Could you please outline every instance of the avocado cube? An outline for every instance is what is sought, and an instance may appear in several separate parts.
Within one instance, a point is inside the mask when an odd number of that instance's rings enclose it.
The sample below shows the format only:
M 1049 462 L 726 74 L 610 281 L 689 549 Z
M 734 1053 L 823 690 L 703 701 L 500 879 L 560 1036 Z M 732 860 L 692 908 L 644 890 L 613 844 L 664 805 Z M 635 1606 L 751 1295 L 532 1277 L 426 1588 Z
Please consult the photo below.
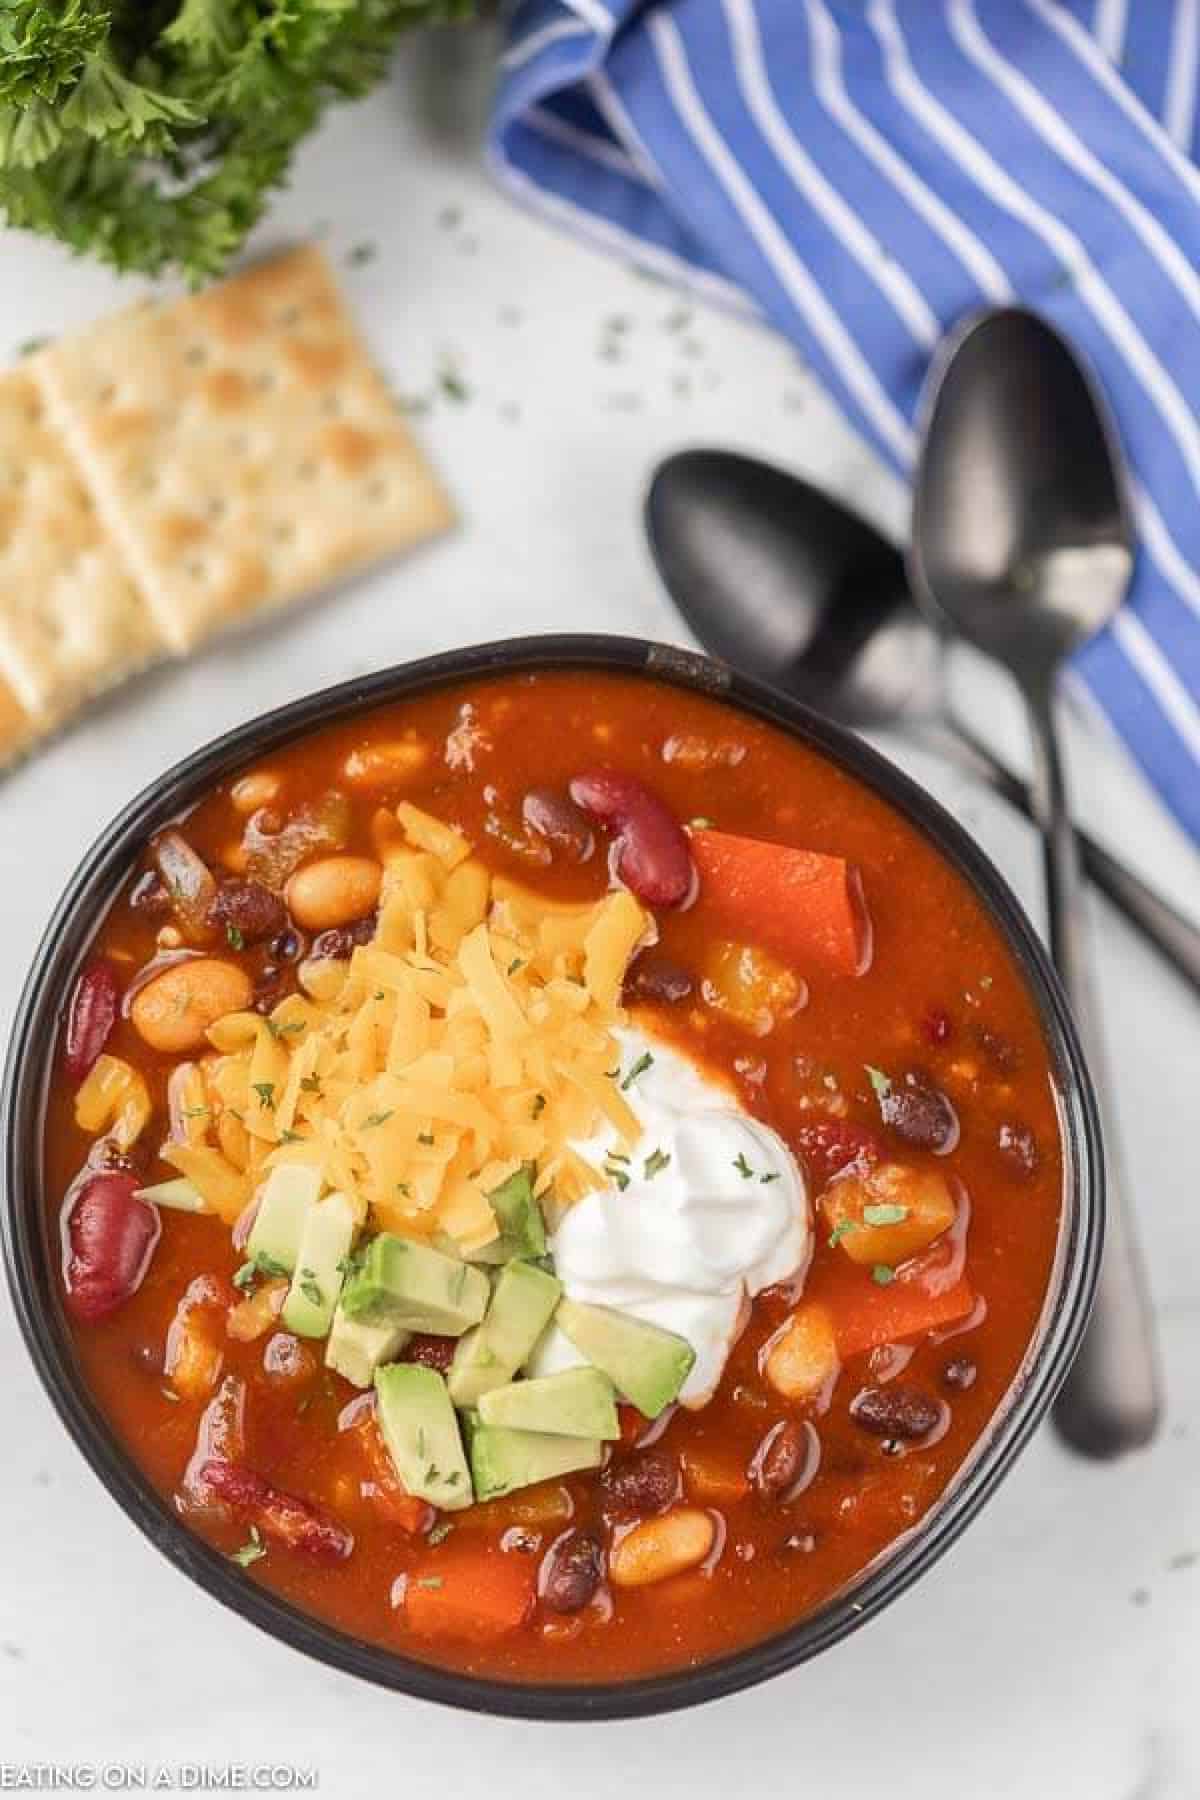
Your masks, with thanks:
M 280 1316 L 284 1327 L 300 1336 L 323 1337 L 328 1334 L 344 1279 L 345 1264 L 352 1246 L 356 1224 L 355 1210 L 345 1193 L 334 1192 L 312 1205 L 305 1219 L 291 1285 Z
M 514 1261 L 507 1264 L 498 1277 L 487 1315 L 479 1326 L 460 1339 L 447 1381 L 453 1402 L 460 1407 L 474 1406 L 488 1390 L 509 1383 L 531 1352 L 561 1298 L 561 1283 L 529 1262 Z
M 348 1319 L 340 1304 L 335 1312 L 325 1354 L 325 1364 L 360 1389 L 372 1387 L 375 1370 L 379 1365 L 394 1360 L 410 1335 L 401 1328 L 388 1325 L 372 1325 Z
M 492 1389 L 481 1396 L 478 1411 L 484 1424 L 571 1437 L 613 1440 L 621 1436 L 612 1383 L 597 1369 L 589 1367 L 567 1370 L 543 1377 L 523 1380 Z
M 361 1267 L 346 1285 L 342 1303 L 348 1319 L 374 1325 L 391 1325 L 407 1331 L 460 1336 L 483 1318 L 491 1292 L 485 1273 L 420 1242 L 381 1232 L 370 1244 Z
M 564 1299 L 556 1312 L 555 1323 L 590 1363 L 607 1375 L 619 1393 L 649 1418 L 655 1418 L 676 1400 L 695 1360 L 695 1352 L 683 1337 L 618 1310 Z
M 458 1510 L 472 1504 L 472 1487 L 456 1416 L 444 1380 L 438 1372 L 418 1364 L 392 1364 L 376 1369 L 374 1382 L 378 1400 L 378 1419 L 381 1433 L 400 1480 L 408 1493 L 444 1510 Z
M 291 1274 L 296 1268 L 305 1222 L 320 1193 L 321 1177 L 319 1170 L 307 1165 L 293 1163 L 279 1165 L 271 1170 L 262 1187 L 258 1207 L 246 1245 L 247 1257 L 269 1270 Z
M 475 1496 L 480 1502 L 579 1470 L 595 1468 L 601 1463 L 604 1452 L 602 1440 L 571 1437 L 486 1425 L 472 1412 L 463 1416 Z

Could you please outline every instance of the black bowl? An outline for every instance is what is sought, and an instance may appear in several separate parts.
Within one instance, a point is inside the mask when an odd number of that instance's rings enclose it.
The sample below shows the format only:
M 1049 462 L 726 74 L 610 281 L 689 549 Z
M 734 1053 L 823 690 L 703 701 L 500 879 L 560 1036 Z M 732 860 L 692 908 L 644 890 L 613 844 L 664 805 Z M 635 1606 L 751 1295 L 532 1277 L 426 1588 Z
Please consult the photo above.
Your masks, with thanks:
M 682 1707 L 730 1693 L 790 1668 L 837 1642 L 895 1598 L 945 1551 L 988 1498 L 1046 1412 L 1079 1344 L 1095 1285 L 1103 1232 L 1103 1169 L 1096 1105 L 1078 1037 L 1046 953 L 1006 882 L 975 843 L 937 802 L 863 742 L 781 693 L 695 654 L 631 638 L 565 635 L 510 640 L 430 657 L 326 690 L 243 725 L 190 756 L 153 782 L 102 832 L 70 882 L 42 941 L 19 1005 L 9 1052 L 3 1099 L 6 1261 L 15 1308 L 34 1363 L 52 1401 L 91 1467 L 133 1521 L 177 1567 L 245 1619 L 322 1661 L 390 1688 L 470 1710 L 550 1720 L 634 1717 Z M 934 1512 L 818 1612 L 764 1641 L 717 1660 L 652 1677 L 595 1685 L 516 1684 L 449 1672 L 349 1637 L 247 1580 L 223 1556 L 192 1534 L 154 1491 L 112 1435 L 77 1369 L 59 1295 L 58 1250 L 47 1231 L 41 1141 L 51 1055 L 64 1002 L 100 917 L 151 835 L 201 798 L 216 781 L 279 744 L 377 704 L 477 676 L 574 667 L 619 671 L 710 693 L 780 727 L 862 780 L 917 826 L 979 894 L 1016 957 L 1038 1007 L 1057 1081 L 1065 1154 L 1064 1208 L 1056 1264 L 1037 1337 L 992 1424 Z

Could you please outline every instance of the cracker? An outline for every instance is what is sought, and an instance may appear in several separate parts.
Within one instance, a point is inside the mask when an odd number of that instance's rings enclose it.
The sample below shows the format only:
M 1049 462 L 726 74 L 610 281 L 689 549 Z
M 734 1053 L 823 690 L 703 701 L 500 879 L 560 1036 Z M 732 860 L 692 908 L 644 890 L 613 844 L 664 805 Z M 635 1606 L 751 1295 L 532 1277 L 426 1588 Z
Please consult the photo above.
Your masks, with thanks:
M 9 692 L 0 698 L 0 757 L 15 750 L 32 731 L 46 729 L 84 699 L 146 661 L 162 646 L 149 612 L 127 576 L 119 553 L 106 538 L 92 503 L 59 436 L 48 423 L 38 386 L 27 365 L 0 376 L 0 671 Z
M 220 626 L 306 595 L 341 574 L 411 546 L 447 527 L 452 517 L 446 497 L 402 422 L 385 384 L 371 363 L 320 251 L 305 246 L 179 302 L 138 306 L 50 347 L 35 358 L 35 376 L 96 500 L 97 509 L 140 587 L 170 648 L 181 652 Z

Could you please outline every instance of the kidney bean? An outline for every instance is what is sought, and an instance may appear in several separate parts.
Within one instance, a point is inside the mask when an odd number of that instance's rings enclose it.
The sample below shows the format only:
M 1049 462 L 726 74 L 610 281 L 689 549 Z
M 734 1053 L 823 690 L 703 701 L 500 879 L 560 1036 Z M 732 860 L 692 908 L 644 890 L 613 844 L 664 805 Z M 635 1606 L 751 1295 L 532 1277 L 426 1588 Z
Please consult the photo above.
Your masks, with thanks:
M 947 1364 L 942 1373 L 942 1378 L 945 1385 L 955 1391 L 964 1392 L 974 1385 L 978 1373 L 976 1364 L 968 1358 L 960 1357 L 954 1359 Z
M 276 962 L 285 963 L 298 962 L 305 953 L 306 941 L 302 935 L 291 927 L 280 932 L 273 938 L 268 946 L 269 953 Z M 373 931 L 375 922 L 373 916 L 370 922 Z
M 314 959 L 349 960 L 356 946 L 369 943 L 374 937 L 377 921 L 377 914 L 373 912 L 344 926 L 334 927 L 321 932 L 313 939 L 309 952 L 310 957 Z
M 621 1513 L 643 1515 L 662 1511 L 676 1499 L 680 1490 L 679 1470 L 674 1459 L 662 1451 L 648 1450 L 613 1461 L 602 1473 L 600 1478 L 613 1509 Z
M 790 1489 L 798 1478 L 805 1460 L 807 1448 L 805 1433 L 801 1424 L 795 1420 L 785 1420 L 775 1425 L 763 1438 L 752 1459 L 749 1472 L 751 1480 L 761 1496 L 768 1499 L 778 1499 Z
M 347 1559 L 353 1550 L 354 1537 L 341 1523 L 311 1503 L 280 1490 L 256 1472 L 236 1463 L 215 1459 L 205 1462 L 198 1471 L 198 1481 L 206 1492 L 230 1507 L 238 1516 L 257 1526 L 265 1537 L 322 1562 L 336 1563 Z
M 118 983 L 115 969 L 106 959 L 96 958 L 85 967 L 77 980 L 69 1007 L 66 1029 L 64 1061 L 67 1072 L 73 1080 L 82 1081 L 90 1071 L 102 1052 L 116 1020 L 119 1002 Z
M 882 1151 L 879 1137 L 870 1129 L 842 1119 L 825 1118 L 803 1123 L 791 1132 L 791 1145 L 805 1160 L 815 1182 L 821 1187 L 851 1164 L 875 1161 Z
M 160 875 L 154 870 L 146 870 L 138 878 L 129 894 L 128 903 L 131 910 L 148 918 L 159 919 L 166 917 L 171 910 L 170 894 Z
M 444 1374 L 449 1370 L 455 1354 L 456 1340 L 450 1337 L 423 1333 L 419 1333 L 412 1336 L 402 1350 L 400 1361 L 420 1364 Z
M 586 862 L 594 853 L 595 839 L 586 816 L 570 797 L 552 788 L 542 787 L 529 790 L 525 795 L 522 804 L 522 818 L 526 827 L 545 840 L 556 851 L 576 863 Z
M 850 1406 L 851 1416 L 861 1428 L 879 1437 L 911 1441 L 926 1437 L 940 1424 L 945 1414 L 944 1404 L 917 1388 L 904 1386 L 864 1387 L 855 1397 Z
M 920 1071 L 908 1071 L 900 1082 L 894 1082 L 878 1096 L 879 1110 L 884 1123 L 896 1136 L 909 1145 L 943 1155 L 952 1151 L 958 1143 L 960 1130 L 957 1114 L 948 1097 Z
M 556 1541 L 544 1559 L 541 1572 L 540 1588 L 543 1601 L 554 1613 L 567 1614 L 581 1610 L 592 1598 L 600 1584 L 603 1574 L 603 1550 L 597 1536 L 587 1531 L 570 1531 Z
M 140 1286 L 161 1233 L 161 1223 L 155 1207 L 136 1196 L 138 1181 L 133 1174 L 115 1172 L 89 1175 L 66 1200 L 62 1221 L 63 1273 L 68 1311 L 89 1324 L 105 1317 L 124 1303 Z
M 569 785 L 572 800 L 613 835 L 612 873 L 641 900 L 651 907 L 678 907 L 692 899 L 697 881 L 688 840 L 680 824 L 657 795 L 637 778 L 612 770 L 600 770 L 575 777 Z
M 693 979 L 687 971 L 667 958 L 644 952 L 634 960 L 625 978 L 624 991 L 625 999 L 639 999 L 670 1004 L 677 1004 L 689 997 L 693 990 Z
M 1029 1179 L 1036 1171 L 1040 1160 L 1036 1140 L 1032 1131 L 1025 1125 L 1014 1122 L 1004 1122 L 999 1126 L 997 1134 L 997 1147 L 1011 1170 L 1023 1179 Z
M 283 931 L 287 923 L 287 912 L 281 899 L 261 882 L 235 877 L 221 879 L 209 908 L 208 918 L 212 926 L 237 948 L 273 937 Z

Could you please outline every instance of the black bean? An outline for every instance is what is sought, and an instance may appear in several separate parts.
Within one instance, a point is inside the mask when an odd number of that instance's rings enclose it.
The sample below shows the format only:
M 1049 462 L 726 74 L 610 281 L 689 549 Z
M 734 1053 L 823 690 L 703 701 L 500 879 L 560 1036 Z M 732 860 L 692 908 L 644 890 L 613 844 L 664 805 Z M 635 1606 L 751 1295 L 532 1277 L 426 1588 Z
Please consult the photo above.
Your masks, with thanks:
M 302 935 L 292 926 L 275 935 L 268 946 L 269 953 L 276 962 L 290 963 L 299 961 L 304 954 L 306 941 Z
M 693 980 L 688 971 L 665 957 L 644 953 L 636 958 L 625 977 L 624 998 L 676 1004 L 688 998 L 693 990 Z
M 761 1496 L 770 1499 L 779 1499 L 796 1481 L 804 1461 L 805 1435 L 801 1424 L 794 1420 L 786 1420 L 774 1426 L 764 1437 L 755 1453 L 750 1466 L 751 1479 Z
M 283 900 L 262 883 L 237 877 L 223 877 L 208 909 L 209 923 L 224 934 L 235 947 L 257 943 L 280 934 L 287 924 L 287 915 Z
M 912 1441 L 928 1436 L 941 1422 L 945 1414 L 945 1404 L 913 1386 L 864 1387 L 855 1397 L 850 1407 L 851 1416 L 860 1427 L 883 1439 Z
M 595 838 L 587 817 L 567 794 L 556 789 L 544 787 L 528 790 L 522 803 L 522 819 L 526 828 L 545 840 L 552 850 L 577 863 L 586 862 L 594 852 Z
M 309 954 L 315 959 L 348 960 L 356 946 L 370 943 L 374 936 L 377 922 L 377 914 L 372 914 L 346 925 L 327 929 L 314 938 Z
M 576 1612 L 589 1603 L 602 1581 L 604 1564 L 602 1545 L 594 1534 L 583 1531 L 572 1531 L 556 1543 L 546 1557 L 541 1575 L 541 1592 L 544 1603 L 552 1610 L 561 1614 Z
M 677 1498 L 680 1484 L 679 1471 L 674 1459 L 662 1451 L 648 1450 L 615 1461 L 601 1474 L 601 1483 L 614 1510 L 639 1516 L 662 1511 Z
M 959 1135 L 959 1124 L 955 1109 L 945 1094 L 933 1084 L 921 1070 L 909 1070 L 899 1082 L 891 1082 L 878 1093 L 879 1110 L 885 1125 L 908 1145 L 945 1155 L 956 1146 Z
M 133 911 L 149 918 L 164 918 L 171 912 L 171 901 L 168 889 L 156 870 L 147 870 L 138 878 L 130 892 L 128 904 Z

